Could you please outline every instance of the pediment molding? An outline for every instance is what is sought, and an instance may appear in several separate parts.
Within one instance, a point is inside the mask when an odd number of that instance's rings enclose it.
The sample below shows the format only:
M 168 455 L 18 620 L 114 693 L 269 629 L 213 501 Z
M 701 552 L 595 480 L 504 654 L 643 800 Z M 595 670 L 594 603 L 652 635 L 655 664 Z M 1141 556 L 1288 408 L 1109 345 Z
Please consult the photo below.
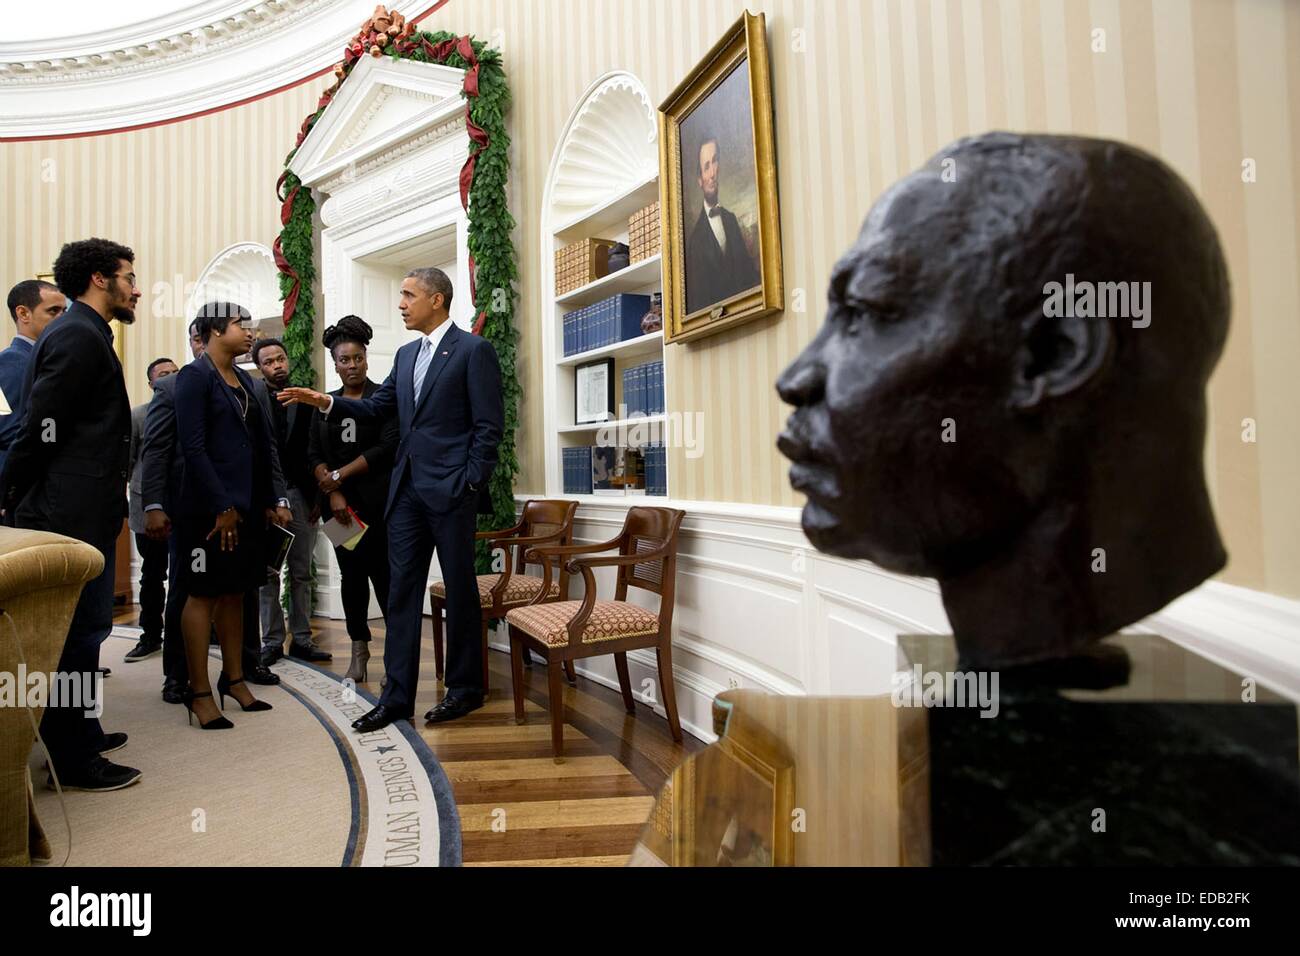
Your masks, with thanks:
M 416 150 L 448 137 L 464 138 L 463 71 L 433 64 L 387 58 L 363 57 L 352 70 L 291 160 L 290 169 L 305 184 L 331 194 Z

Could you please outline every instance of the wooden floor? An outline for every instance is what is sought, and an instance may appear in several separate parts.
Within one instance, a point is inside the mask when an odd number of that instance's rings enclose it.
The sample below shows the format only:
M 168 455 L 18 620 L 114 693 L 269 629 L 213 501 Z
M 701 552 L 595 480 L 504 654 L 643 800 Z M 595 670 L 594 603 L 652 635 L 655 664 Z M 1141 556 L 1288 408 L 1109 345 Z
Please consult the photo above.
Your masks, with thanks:
M 686 734 L 683 746 L 673 743 L 666 722 L 646 704 L 637 702 L 635 718 L 625 713 L 620 693 L 579 676 L 576 687 L 566 685 L 565 763 L 552 761 L 546 673 L 540 665 L 524 672 L 527 721 L 522 727 L 514 722 L 508 654 L 490 651 L 491 688 L 484 708 L 449 724 L 426 726 L 420 717 L 442 697 L 443 688 L 435 678 L 429 622 L 426 618 L 415 726 L 439 759 L 453 787 L 461 818 L 464 862 L 466 866 L 535 865 L 621 865 L 625 863 L 652 808 L 655 794 L 673 768 L 705 745 Z M 311 622 L 318 645 L 335 656 L 324 666 L 341 675 L 347 670 L 351 645 L 342 622 L 316 618 Z M 367 689 L 377 695 L 382 674 L 383 621 L 374 620 Z M 114 623 L 136 624 L 138 609 L 131 605 L 118 607 Z M 117 667 L 121 662 L 103 660 L 104 666 Z

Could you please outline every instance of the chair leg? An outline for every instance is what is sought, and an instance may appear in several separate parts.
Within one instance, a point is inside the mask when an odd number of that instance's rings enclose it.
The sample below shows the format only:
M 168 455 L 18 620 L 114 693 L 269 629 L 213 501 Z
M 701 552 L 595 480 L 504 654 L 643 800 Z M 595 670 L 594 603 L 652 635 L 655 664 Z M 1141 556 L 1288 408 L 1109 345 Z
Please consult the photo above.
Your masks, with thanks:
M 488 655 L 489 651 L 488 640 L 489 618 L 483 617 L 481 621 L 482 668 L 482 680 L 483 694 L 486 699 L 489 689 L 489 670 Z
M 523 690 L 523 668 L 522 664 L 524 649 L 522 639 L 514 627 L 509 626 L 514 707 L 516 723 L 522 725 L 525 721 Z
M 634 714 L 635 710 L 626 653 L 622 652 L 615 652 L 614 657 L 621 691 L 627 714 Z
M 564 670 L 566 678 L 570 684 L 576 686 L 576 674 L 574 662 L 571 660 L 564 660 Z
M 565 714 L 561 673 L 562 668 L 560 660 L 550 660 L 548 664 L 549 705 L 551 720 L 552 740 L 554 759 L 556 763 L 563 763 L 563 726 Z
M 670 643 L 668 638 L 661 638 L 660 644 L 657 650 L 657 660 L 663 699 L 671 734 L 674 741 L 682 743 L 682 734 L 675 697 Z
M 443 602 L 434 599 L 431 603 L 432 619 L 432 627 L 435 662 L 435 675 L 438 680 L 443 680 L 444 670 L 443 619 L 442 621 Z
M 523 660 L 524 666 L 531 669 L 533 665 L 533 659 L 530 651 L 526 646 L 523 650 Z

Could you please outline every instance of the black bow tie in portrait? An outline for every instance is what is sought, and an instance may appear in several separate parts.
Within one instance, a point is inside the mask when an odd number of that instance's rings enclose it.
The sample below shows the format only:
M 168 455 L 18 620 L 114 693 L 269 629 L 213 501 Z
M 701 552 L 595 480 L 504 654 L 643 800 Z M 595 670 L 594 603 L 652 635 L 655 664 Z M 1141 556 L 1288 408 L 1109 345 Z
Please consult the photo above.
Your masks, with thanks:
M 722 209 L 720 204 L 708 209 L 708 216 L 712 218 L 720 216 Z

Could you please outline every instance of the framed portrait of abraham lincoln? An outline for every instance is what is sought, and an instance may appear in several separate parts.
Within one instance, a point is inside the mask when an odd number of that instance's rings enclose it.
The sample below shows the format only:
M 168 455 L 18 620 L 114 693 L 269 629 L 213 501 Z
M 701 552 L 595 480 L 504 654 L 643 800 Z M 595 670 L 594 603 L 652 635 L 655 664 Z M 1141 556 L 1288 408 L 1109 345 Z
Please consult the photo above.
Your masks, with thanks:
M 661 178 L 663 306 L 666 342 L 681 342 L 712 334 L 781 310 L 784 304 L 772 94 L 764 15 L 745 13 L 658 109 Z

